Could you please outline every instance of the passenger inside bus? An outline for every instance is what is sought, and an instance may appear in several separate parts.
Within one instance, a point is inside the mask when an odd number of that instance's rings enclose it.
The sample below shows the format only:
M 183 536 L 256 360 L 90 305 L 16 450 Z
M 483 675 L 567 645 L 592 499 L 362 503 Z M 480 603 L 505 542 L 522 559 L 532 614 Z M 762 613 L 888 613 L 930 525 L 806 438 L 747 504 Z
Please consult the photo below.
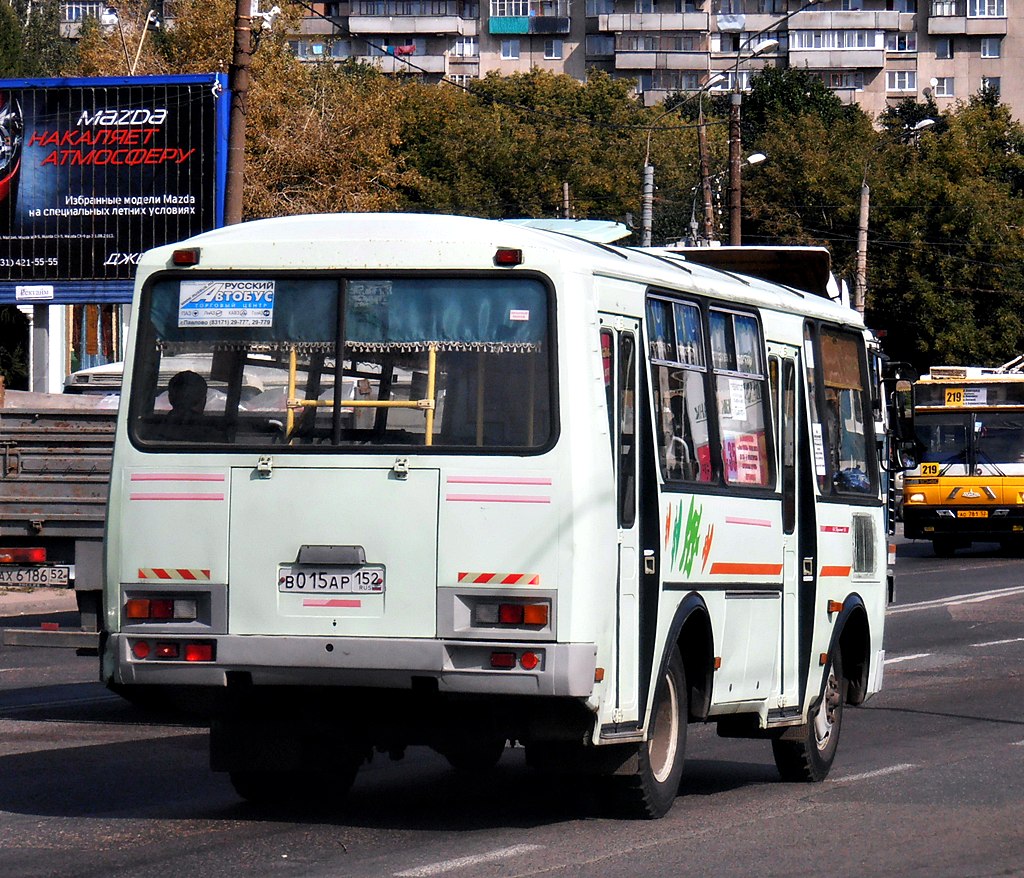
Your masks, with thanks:
M 207 402 L 208 383 L 200 374 L 190 370 L 185 370 L 173 375 L 168 384 L 167 395 L 171 408 L 164 418 L 160 438 L 166 440 L 186 440 L 213 441 L 218 438 L 216 429 L 209 423 L 205 413 Z

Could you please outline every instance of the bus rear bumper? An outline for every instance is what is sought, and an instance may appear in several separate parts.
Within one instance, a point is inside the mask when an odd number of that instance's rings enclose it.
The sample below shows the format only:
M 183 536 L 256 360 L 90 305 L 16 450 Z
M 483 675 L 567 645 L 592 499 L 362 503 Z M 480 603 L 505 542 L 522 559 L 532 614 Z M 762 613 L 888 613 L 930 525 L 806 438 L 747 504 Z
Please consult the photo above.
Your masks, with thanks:
M 244 676 L 255 686 L 351 686 L 381 688 L 411 688 L 433 679 L 439 692 L 546 696 L 589 697 L 593 692 L 596 668 L 596 646 L 585 643 L 512 643 L 445 640 L 238 635 L 207 636 L 118 634 L 107 637 L 104 652 L 105 678 L 121 686 L 227 686 L 230 675 Z M 211 658 L 195 660 L 196 655 Z

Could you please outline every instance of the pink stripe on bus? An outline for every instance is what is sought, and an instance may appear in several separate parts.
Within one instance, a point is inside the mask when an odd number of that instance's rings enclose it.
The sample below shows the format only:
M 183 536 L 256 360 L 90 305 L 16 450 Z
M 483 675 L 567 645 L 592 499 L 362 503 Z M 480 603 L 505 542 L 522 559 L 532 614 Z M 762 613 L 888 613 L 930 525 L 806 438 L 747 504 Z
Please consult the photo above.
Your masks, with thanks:
M 131 476 L 131 481 L 188 481 L 211 482 L 224 482 L 226 477 L 222 474 L 214 474 L 204 473 L 196 474 L 174 473 L 133 473 Z
M 552 479 L 540 477 L 532 478 L 503 477 L 499 476 L 449 476 L 445 481 L 449 484 L 475 484 L 498 485 L 522 485 L 535 486 L 552 484 Z
M 129 500 L 152 501 L 198 501 L 211 500 L 222 501 L 226 498 L 224 494 L 176 493 L 155 493 L 151 494 L 129 494 Z
M 449 502 L 480 502 L 549 504 L 551 501 L 550 497 L 545 497 L 521 495 L 458 495 L 448 494 L 445 499 Z

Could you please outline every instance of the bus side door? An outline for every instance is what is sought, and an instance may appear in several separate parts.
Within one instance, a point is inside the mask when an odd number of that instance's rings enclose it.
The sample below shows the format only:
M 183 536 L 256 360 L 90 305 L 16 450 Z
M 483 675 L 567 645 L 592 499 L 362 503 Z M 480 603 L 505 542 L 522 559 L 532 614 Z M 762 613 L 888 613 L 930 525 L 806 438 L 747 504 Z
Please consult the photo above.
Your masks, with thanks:
M 617 531 L 618 535 L 615 693 L 616 716 L 627 722 L 638 719 L 641 711 L 639 704 L 640 668 L 640 568 L 642 563 L 638 509 L 639 450 L 638 417 L 638 378 L 640 339 L 639 321 L 633 318 L 601 314 L 601 341 L 613 458 L 615 466 Z
M 792 707 L 800 704 L 799 597 L 803 573 L 799 559 L 805 554 L 800 551 L 801 530 L 799 510 L 801 497 L 813 501 L 813 490 L 809 481 L 811 477 L 809 465 L 799 466 L 802 453 L 798 417 L 803 405 L 800 398 L 799 364 L 800 350 L 796 347 L 770 342 L 768 346 L 773 415 L 776 420 L 777 449 L 781 482 L 783 579 L 782 632 L 779 641 L 779 675 L 776 681 L 775 694 L 780 698 L 782 707 Z

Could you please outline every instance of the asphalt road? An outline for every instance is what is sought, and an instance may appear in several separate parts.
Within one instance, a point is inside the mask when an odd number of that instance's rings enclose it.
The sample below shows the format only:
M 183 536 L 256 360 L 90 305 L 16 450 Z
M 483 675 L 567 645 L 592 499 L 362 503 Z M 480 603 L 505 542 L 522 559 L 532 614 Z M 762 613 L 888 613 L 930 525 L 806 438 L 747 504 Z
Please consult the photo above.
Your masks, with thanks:
M 896 602 L 888 615 L 885 690 L 863 707 L 847 711 L 837 760 L 830 779 L 815 786 L 779 782 L 767 743 L 718 739 L 712 727 L 691 727 L 683 792 L 666 819 L 640 823 L 612 819 L 596 807 L 586 788 L 532 772 L 524 765 L 521 750 L 508 750 L 497 770 L 484 778 L 462 777 L 429 751 L 413 750 L 398 764 L 379 756 L 360 775 L 346 803 L 333 813 L 261 812 L 238 800 L 225 777 L 207 771 L 206 733 L 179 718 L 147 716 L 106 692 L 95 680 L 95 661 L 63 650 L 0 648 L 0 877 L 143 876 L 455 876 L 753 876 L 1024 876 L 1024 560 L 983 545 L 950 559 L 936 559 L 927 543 L 900 545 Z

